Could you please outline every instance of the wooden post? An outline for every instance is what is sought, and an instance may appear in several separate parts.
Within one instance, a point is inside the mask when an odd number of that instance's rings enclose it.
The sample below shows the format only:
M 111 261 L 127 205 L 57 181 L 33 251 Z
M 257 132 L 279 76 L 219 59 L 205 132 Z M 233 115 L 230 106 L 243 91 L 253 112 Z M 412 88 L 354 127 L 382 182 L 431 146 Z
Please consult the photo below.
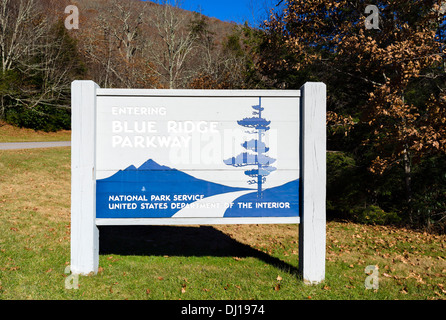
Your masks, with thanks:
M 92 81 L 73 81 L 71 90 L 72 107 L 71 176 L 71 272 L 75 274 L 84 274 L 97 273 L 99 260 L 99 232 L 95 222 L 95 199 L 96 195 L 95 162 L 96 112 L 96 89 L 100 87 Z
M 301 211 L 299 230 L 299 268 L 305 283 L 310 284 L 316 284 L 322 282 L 325 278 L 326 225 L 326 102 L 326 86 L 322 83 L 310 83 L 304 84 L 301 88 L 301 122 L 302 126 L 301 143 Z

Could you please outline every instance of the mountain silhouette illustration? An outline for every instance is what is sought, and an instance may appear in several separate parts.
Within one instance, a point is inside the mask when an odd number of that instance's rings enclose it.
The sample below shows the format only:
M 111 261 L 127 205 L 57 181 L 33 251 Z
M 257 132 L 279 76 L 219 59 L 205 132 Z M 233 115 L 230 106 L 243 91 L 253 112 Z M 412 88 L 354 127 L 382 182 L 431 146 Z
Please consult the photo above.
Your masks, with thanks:
M 165 166 L 161 165 L 151 159 L 149 159 L 138 168 L 137 169 L 138 170 L 175 170 Z M 126 169 L 127 170 L 132 170 L 134 169 L 129 169 L 132 167 L 136 169 L 133 165 Z
M 236 188 L 196 178 L 182 171 L 159 164 L 152 159 L 149 159 L 138 167 L 132 165 L 122 170 L 120 170 L 108 178 L 97 180 L 96 187 L 97 218 L 119 218 L 129 217 L 130 212 L 132 217 L 170 217 L 181 209 L 171 205 L 177 195 L 185 196 L 180 203 L 190 203 L 197 200 L 189 196 L 194 196 L 198 195 L 203 198 L 224 193 L 246 190 L 251 190 L 248 188 Z M 133 199 L 146 199 L 132 202 L 137 204 L 136 208 L 130 210 L 119 204 L 126 203 L 125 198 L 129 196 Z M 124 201 L 112 200 L 124 198 Z M 156 210 L 147 209 L 148 207 L 156 209 Z
M 161 165 L 150 159 L 137 168 L 133 164 L 123 170 L 120 170 L 110 177 L 103 179 L 97 181 L 97 186 L 103 191 L 110 191 L 135 192 L 140 191 L 143 186 L 148 191 L 164 192 L 198 193 L 209 196 L 221 193 L 248 190 L 248 188 L 236 188 L 223 185 L 196 178 L 188 174 L 176 169 Z M 117 183 L 121 186 L 120 190 L 116 190 Z

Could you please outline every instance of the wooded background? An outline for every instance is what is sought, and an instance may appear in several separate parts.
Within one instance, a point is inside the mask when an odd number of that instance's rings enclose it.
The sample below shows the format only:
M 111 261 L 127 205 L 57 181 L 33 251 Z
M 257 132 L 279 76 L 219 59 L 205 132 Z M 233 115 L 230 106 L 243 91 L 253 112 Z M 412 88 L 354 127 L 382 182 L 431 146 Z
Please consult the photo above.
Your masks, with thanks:
M 321 81 L 327 84 L 328 175 L 327 196 L 328 218 L 378 224 L 404 224 L 444 233 L 446 224 L 446 24 L 445 17 L 446 1 L 384 0 L 371 1 L 379 8 L 379 29 L 366 28 L 365 21 L 369 15 L 364 10 L 370 1 L 278 0 L 270 15 L 261 25 L 253 26 L 224 22 L 182 9 L 176 1 L 155 2 L 134 0 L 0 0 L 0 120 L 17 126 L 49 131 L 70 128 L 70 85 L 74 79 L 91 79 L 104 88 L 118 88 L 297 89 L 307 81 Z M 65 29 L 65 7 L 76 4 L 80 12 L 79 29 Z

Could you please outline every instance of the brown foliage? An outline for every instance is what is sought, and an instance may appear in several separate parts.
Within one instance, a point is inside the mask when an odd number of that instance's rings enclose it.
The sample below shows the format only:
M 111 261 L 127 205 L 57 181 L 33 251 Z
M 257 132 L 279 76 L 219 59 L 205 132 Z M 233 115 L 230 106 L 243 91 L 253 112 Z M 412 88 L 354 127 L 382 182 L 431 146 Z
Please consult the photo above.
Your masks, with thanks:
M 373 145 L 377 151 L 377 156 L 370 166 L 371 171 L 381 173 L 392 165 L 401 161 L 417 160 L 426 153 L 445 152 L 445 93 L 444 88 L 440 95 L 432 95 L 424 106 L 410 102 L 406 97 L 406 92 L 414 82 L 421 77 L 428 68 L 439 67 L 444 64 L 445 48 L 436 37 L 437 24 L 444 19 L 444 13 L 440 8 L 442 1 L 436 0 L 418 2 L 407 0 L 397 2 L 388 0 L 379 1 L 380 13 L 380 30 L 368 30 L 363 26 L 367 16 L 364 12 L 367 2 L 342 0 L 334 1 L 312 0 L 288 1 L 282 15 L 272 15 L 264 25 L 267 35 L 266 45 L 276 49 L 287 53 L 283 58 L 272 55 L 264 54 L 259 66 L 266 73 L 272 73 L 276 70 L 285 70 L 297 72 L 310 65 L 321 64 L 349 81 L 362 83 L 364 88 L 368 88 L 368 100 L 365 106 L 361 106 L 362 122 L 368 124 L 373 135 L 362 142 Z M 337 126 L 354 125 L 350 117 L 329 113 L 328 120 Z
M 213 65 L 222 49 L 222 41 L 230 31 L 233 25 L 213 19 L 208 19 L 204 17 L 182 9 L 177 5 L 177 1 L 170 1 L 144 2 L 137 0 L 79 0 L 75 4 L 79 6 L 80 16 L 80 28 L 71 33 L 78 41 L 79 49 L 87 61 L 90 78 L 103 87 L 164 88 L 182 88 L 199 85 L 200 79 L 204 73 L 214 78 L 213 71 L 208 69 Z M 200 30 L 194 30 L 198 21 L 201 22 Z

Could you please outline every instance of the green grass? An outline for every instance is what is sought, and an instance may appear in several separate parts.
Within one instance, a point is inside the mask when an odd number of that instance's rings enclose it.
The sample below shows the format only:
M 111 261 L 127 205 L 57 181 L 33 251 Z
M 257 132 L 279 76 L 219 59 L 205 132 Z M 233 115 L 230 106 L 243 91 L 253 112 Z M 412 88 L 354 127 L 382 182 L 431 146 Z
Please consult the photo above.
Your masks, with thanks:
M 20 142 L 55 141 L 71 141 L 71 131 L 67 130 L 63 130 L 56 132 L 52 132 L 36 131 L 32 129 L 20 128 L 4 123 L 0 121 L 0 143 L 15 142 Z
M 65 282 L 70 275 L 64 272 L 70 261 L 70 148 L 65 148 L 0 151 L 0 299 L 81 299 L 192 300 L 201 299 L 222 300 L 255 299 L 287 300 L 350 299 L 362 300 L 425 299 L 446 299 L 446 287 L 445 236 L 436 235 L 384 226 L 367 226 L 351 223 L 327 222 L 326 280 L 319 285 L 306 286 L 298 276 L 298 225 L 239 225 L 162 227 L 152 226 L 126 227 L 100 227 L 100 269 L 97 275 L 78 277 L 79 289 L 65 289 Z M 365 290 L 364 282 L 367 276 L 364 270 L 367 265 L 379 265 L 379 290 Z

